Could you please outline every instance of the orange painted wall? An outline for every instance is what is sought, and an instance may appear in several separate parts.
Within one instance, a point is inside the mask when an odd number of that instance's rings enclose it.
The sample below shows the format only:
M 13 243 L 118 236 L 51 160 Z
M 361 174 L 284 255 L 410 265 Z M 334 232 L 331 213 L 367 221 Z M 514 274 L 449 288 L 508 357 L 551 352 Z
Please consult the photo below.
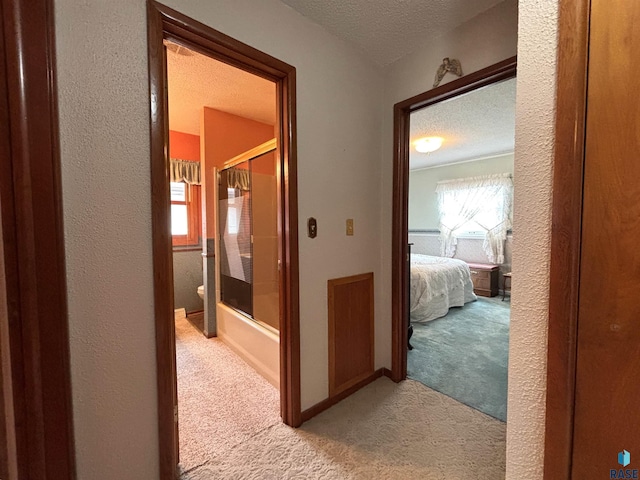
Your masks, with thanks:
M 207 238 L 215 238 L 215 231 L 214 202 L 218 200 L 213 196 L 213 190 L 205 187 L 213 181 L 213 170 L 214 166 L 221 167 L 228 160 L 274 138 L 274 126 L 210 108 L 204 106 L 201 121 L 201 128 L 200 147 L 204 161 L 204 172 L 205 192 L 204 196 L 207 207 L 205 224 Z
M 200 137 L 197 135 L 189 134 L 171 130 L 169 132 L 169 143 L 170 157 L 183 160 L 200 161 Z
M 226 161 L 254 147 L 274 138 L 274 126 L 210 108 L 203 107 L 203 123 L 201 129 L 204 145 L 205 162 L 208 168 L 213 168 L 214 165 L 220 167 Z
M 252 161 L 252 169 L 253 173 L 264 174 L 264 175 L 275 176 L 276 174 L 277 149 L 267 153 L 262 156 L 256 161 Z

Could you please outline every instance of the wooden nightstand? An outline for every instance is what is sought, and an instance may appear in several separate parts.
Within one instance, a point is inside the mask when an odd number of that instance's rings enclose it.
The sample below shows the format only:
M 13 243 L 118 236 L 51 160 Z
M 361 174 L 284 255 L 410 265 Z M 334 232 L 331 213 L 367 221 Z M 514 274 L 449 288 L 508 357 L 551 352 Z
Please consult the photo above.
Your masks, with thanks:
M 496 296 L 498 292 L 499 265 L 472 263 L 468 263 L 471 273 L 471 277 L 474 287 L 474 293 L 481 296 L 492 297 Z

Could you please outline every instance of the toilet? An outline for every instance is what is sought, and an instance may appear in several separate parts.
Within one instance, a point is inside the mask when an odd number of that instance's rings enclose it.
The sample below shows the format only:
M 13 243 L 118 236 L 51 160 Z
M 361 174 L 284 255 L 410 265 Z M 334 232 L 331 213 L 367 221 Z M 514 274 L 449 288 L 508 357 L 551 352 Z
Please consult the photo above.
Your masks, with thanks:
M 198 287 L 197 292 L 198 296 L 202 299 L 204 299 L 204 285 L 202 285 Z

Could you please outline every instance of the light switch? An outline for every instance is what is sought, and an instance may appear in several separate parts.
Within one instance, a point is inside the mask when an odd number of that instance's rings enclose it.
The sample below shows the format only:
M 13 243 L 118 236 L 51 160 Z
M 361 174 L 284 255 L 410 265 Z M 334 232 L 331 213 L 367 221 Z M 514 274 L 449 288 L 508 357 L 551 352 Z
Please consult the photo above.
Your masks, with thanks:
M 346 222 L 346 235 L 349 236 L 353 236 L 354 234 L 354 223 L 353 219 L 347 219 Z

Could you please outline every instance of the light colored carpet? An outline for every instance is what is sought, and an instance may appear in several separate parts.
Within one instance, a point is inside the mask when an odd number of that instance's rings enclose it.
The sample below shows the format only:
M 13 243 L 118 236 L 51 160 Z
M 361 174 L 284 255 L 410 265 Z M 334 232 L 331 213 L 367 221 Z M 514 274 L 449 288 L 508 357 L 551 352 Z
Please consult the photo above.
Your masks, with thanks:
M 299 429 L 293 429 L 278 423 L 210 459 L 207 463 L 181 476 L 184 480 L 235 479 L 399 479 L 496 480 L 504 478 L 505 460 L 505 424 L 424 386 L 418 382 L 411 380 L 396 384 L 383 377 L 306 423 Z
M 180 469 L 184 473 L 225 452 L 235 446 L 250 439 L 265 429 L 281 423 L 279 410 L 280 404 L 278 390 L 230 350 L 226 345 L 216 338 L 208 339 L 185 319 L 176 321 L 176 347 L 179 415 Z

